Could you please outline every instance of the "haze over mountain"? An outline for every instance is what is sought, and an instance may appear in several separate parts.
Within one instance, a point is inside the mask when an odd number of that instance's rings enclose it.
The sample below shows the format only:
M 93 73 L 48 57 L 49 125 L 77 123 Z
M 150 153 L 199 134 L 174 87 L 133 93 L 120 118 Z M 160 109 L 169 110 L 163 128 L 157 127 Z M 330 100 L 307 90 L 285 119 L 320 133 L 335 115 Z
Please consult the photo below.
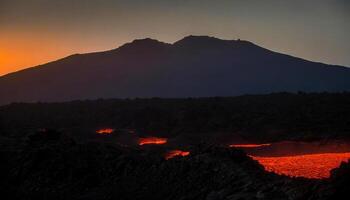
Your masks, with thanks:
M 321 92 L 326 91 L 333 92 L 350 91 L 350 69 L 342 66 L 336 66 L 313 62 L 274 52 L 247 41 L 237 40 L 225 40 L 204 36 L 189 36 L 173 44 L 169 44 L 150 39 L 135 40 L 120 47 L 109 51 L 84 54 L 75 54 L 59 60 L 17 72 L 0 77 L 0 104 L 5 104 L 13 102 L 31 102 L 42 101 L 46 102 L 82 99 L 139 97 L 196 97 L 219 96 L 232 96 L 244 94 L 256 94 L 285 91 L 292 92 L 300 91 L 309 92 Z

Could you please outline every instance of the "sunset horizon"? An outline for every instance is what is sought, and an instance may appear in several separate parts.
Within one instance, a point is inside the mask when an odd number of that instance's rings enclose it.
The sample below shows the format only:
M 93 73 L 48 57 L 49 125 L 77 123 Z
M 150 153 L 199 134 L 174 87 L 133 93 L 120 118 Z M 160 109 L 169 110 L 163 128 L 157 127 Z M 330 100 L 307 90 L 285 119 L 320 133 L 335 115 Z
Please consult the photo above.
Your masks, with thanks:
M 226 39 L 243 39 L 272 50 L 312 61 L 345 66 L 350 66 L 350 59 L 347 54 L 350 50 L 350 45 L 345 42 L 350 28 L 346 20 L 350 15 L 347 11 L 350 6 L 346 1 L 338 0 L 333 3 L 327 0 L 316 3 L 296 1 L 279 2 L 271 0 L 265 3 L 257 1 L 245 2 L 223 0 L 218 3 L 207 1 L 176 1 L 170 2 L 154 0 L 146 3 L 137 1 L 116 1 L 104 0 L 97 6 L 91 1 L 76 0 L 72 1 L 65 0 L 60 3 L 55 1 L 37 0 L 24 1 L 18 0 L 1 0 L 0 5 L 0 24 L 1 28 L 0 37 L 0 76 L 26 68 L 32 67 L 62 58 L 72 54 L 102 51 L 116 48 L 135 39 L 152 38 L 165 42 L 172 43 L 188 35 L 206 35 Z
M 69 54 L 64 54 L 50 55 L 47 59 L 41 58 L 38 58 L 43 61 L 38 62 L 31 60 L 36 58 L 29 58 L 25 59 L 27 55 L 28 54 L 24 53 L 21 60 L 21 64 L 13 66 L 0 68 L 0 76 L 2 76 L 13 73 L 23 70 L 35 67 L 49 63 L 69 56 L 77 54 L 85 54 L 92 53 L 109 51 L 115 49 L 116 49 L 126 44 L 136 40 L 140 40 L 149 38 L 170 44 L 172 44 L 184 38 L 192 35 L 185 35 L 174 41 L 163 41 L 159 39 L 150 37 L 136 38 L 121 43 L 116 45 L 115 47 L 105 48 L 107 49 L 97 49 L 93 50 L 87 49 L 83 49 L 79 51 L 75 52 L 76 51 L 67 53 Z M 290 54 L 272 49 L 269 48 L 265 46 L 262 46 L 252 41 L 247 40 L 239 38 L 221 38 L 211 35 L 199 34 L 201 35 L 194 35 L 195 36 L 203 36 L 214 37 L 223 40 L 242 40 L 252 42 L 255 44 L 267 49 L 296 57 L 300 56 Z M 5 66 L 7 62 L 11 62 L 11 56 L 7 56 L 6 54 L 2 54 L 2 60 L 0 57 L 0 65 Z M 306 60 L 317 62 L 321 62 L 322 61 L 316 60 L 312 60 L 307 58 L 299 57 Z M 338 65 L 338 64 L 322 62 L 322 63 L 333 65 Z M 339 66 L 350 67 L 350 65 L 348 66 L 343 65 L 339 65 Z M 22 64 L 23 63 L 30 63 L 28 64 Z

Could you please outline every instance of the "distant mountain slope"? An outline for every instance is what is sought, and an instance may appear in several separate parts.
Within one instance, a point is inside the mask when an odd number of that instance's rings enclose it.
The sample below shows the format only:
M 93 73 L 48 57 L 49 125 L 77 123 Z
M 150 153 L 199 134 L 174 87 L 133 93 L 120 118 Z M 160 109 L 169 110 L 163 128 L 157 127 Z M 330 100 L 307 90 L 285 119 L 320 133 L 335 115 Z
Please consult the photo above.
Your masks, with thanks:
M 245 94 L 253 94 L 286 91 L 290 92 L 301 91 L 310 92 L 350 90 L 350 68 L 335 66 L 312 62 L 267 50 L 248 41 L 234 40 L 225 40 L 204 36 L 189 36 L 173 44 L 168 44 L 151 39 L 136 40 L 113 50 L 103 52 L 83 54 L 77 54 L 49 63 L 0 77 L 0 104 L 6 104 L 11 102 L 62 101 L 78 99 L 141 97 L 192 97 L 215 96 L 231 96 Z

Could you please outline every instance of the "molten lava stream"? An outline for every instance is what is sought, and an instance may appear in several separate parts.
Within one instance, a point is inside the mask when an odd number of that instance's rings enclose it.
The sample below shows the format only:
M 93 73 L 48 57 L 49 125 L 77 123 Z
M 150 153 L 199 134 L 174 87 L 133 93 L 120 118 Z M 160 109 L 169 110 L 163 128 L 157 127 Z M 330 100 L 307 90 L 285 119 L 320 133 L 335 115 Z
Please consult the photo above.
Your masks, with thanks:
M 140 144 L 138 145 L 156 144 L 158 145 L 165 144 L 167 143 L 167 138 L 152 137 L 148 137 L 146 138 L 140 138 L 138 143 Z
M 254 148 L 266 146 L 270 146 L 272 144 L 234 144 L 230 145 L 230 147 L 243 148 Z
M 110 134 L 114 132 L 114 129 L 108 128 L 104 129 L 100 129 L 96 131 L 96 133 L 106 135 Z
M 185 157 L 183 156 L 187 156 L 191 153 L 189 151 L 175 150 L 171 150 L 173 151 L 169 151 L 165 156 L 166 161 L 167 160 L 172 158 L 176 156 L 180 156 Z
M 331 169 L 337 168 L 342 161 L 347 161 L 350 157 L 350 153 L 323 153 L 321 154 L 313 154 L 292 156 L 272 157 L 265 157 L 251 156 L 253 159 L 258 161 L 268 171 L 295 177 L 316 178 L 314 179 L 329 178 Z

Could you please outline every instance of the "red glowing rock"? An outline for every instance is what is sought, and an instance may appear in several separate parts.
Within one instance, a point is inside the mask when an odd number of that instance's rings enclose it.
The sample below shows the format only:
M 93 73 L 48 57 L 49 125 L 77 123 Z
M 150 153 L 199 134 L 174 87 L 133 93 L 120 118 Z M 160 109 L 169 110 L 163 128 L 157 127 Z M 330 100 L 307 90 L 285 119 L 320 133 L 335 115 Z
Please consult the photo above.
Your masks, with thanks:
M 272 144 L 234 144 L 230 145 L 230 147 L 243 148 L 253 148 L 266 146 L 270 146 Z
M 96 133 L 104 135 L 106 135 L 110 134 L 114 132 L 114 129 L 108 128 L 104 129 L 100 129 L 96 131 Z
M 176 156 L 180 156 L 185 157 L 183 156 L 187 156 L 191 153 L 188 151 L 177 150 L 173 150 L 169 152 L 165 155 L 165 159 L 167 160 L 172 158 Z
M 293 156 L 271 157 L 263 157 L 251 156 L 253 159 L 258 161 L 268 171 L 295 177 L 316 178 L 314 179 L 329 178 L 331 169 L 337 168 L 342 161 L 347 161 L 350 157 L 350 153 L 323 153 L 321 154 L 317 154 L 301 155 Z
M 149 137 L 145 138 L 140 138 L 138 143 L 140 144 L 138 145 L 154 144 L 160 145 L 162 144 L 166 144 L 167 142 L 167 138 L 152 137 Z

